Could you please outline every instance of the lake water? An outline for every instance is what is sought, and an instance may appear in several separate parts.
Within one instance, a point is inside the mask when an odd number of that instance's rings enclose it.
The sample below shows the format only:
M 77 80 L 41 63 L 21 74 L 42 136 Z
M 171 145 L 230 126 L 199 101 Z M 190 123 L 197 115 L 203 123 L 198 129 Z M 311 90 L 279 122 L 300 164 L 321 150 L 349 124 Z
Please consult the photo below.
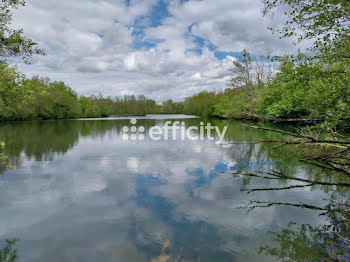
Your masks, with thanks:
M 302 224 L 318 225 L 326 222 L 320 211 L 283 205 L 249 210 L 245 208 L 251 200 L 268 202 L 301 203 L 318 206 L 325 205 L 333 190 L 320 187 L 297 188 L 292 190 L 262 191 L 248 193 L 241 190 L 251 188 L 267 188 L 297 184 L 290 181 L 277 181 L 231 174 L 244 172 L 277 170 L 293 176 L 305 177 L 318 175 L 320 170 L 299 162 L 297 152 L 286 147 L 272 150 L 272 144 L 245 144 L 219 145 L 207 139 L 195 141 L 189 140 L 151 140 L 147 135 L 143 141 L 123 140 L 121 132 L 123 126 L 131 126 L 129 118 L 113 118 L 109 119 L 47 121 L 12 123 L 3 123 L 0 127 L 0 140 L 6 141 L 8 154 L 16 170 L 2 170 L 0 177 L 0 240 L 19 238 L 18 247 L 19 261 L 153 261 L 255 261 L 275 261 L 274 257 L 258 254 L 259 247 L 269 243 L 268 231 L 277 231 L 291 222 Z M 182 116 L 149 116 L 138 119 L 136 126 L 144 126 L 147 132 L 154 125 L 162 126 L 167 119 L 184 121 L 187 126 L 200 126 L 200 121 L 221 127 L 228 126 L 224 143 L 271 139 L 276 139 L 280 135 L 242 127 L 240 122 L 214 119 L 204 119 Z

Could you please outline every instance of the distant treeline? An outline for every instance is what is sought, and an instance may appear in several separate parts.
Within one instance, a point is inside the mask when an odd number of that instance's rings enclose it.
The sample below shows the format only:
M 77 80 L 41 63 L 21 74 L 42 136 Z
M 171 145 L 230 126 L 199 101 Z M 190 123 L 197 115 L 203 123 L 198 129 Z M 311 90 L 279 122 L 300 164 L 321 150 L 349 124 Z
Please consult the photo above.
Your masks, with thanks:
M 17 71 L 15 67 L 10 67 L 3 63 L 0 66 L 0 120 L 4 121 L 9 120 L 13 120 L 17 121 L 21 120 L 48 119 L 64 119 L 86 117 L 90 118 L 116 116 L 135 115 L 135 116 L 160 113 L 182 113 L 183 110 L 180 102 L 179 104 L 168 101 L 158 105 L 154 100 L 148 99 L 144 95 L 136 96 L 133 95 L 121 97 L 103 97 L 102 95 L 85 97 L 85 96 L 78 97 L 77 93 L 63 82 L 50 81 L 46 78 L 33 77 L 32 79 L 27 79 L 24 75 Z

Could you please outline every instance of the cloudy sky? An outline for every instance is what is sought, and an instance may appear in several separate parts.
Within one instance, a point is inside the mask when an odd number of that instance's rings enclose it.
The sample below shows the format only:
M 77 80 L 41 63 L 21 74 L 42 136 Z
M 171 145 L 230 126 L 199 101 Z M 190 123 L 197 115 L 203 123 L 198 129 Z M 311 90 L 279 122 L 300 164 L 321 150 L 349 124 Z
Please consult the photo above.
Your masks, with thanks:
M 25 7 L 15 13 L 13 26 L 23 28 L 27 36 L 38 42 L 47 53 L 46 57 L 34 57 L 29 65 L 19 63 L 19 69 L 30 77 L 36 75 L 47 76 L 54 80 L 63 80 L 81 95 L 96 94 L 100 92 L 107 96 L 137 95 L 142 94 L 159 101 L 171 98 L 178 100 L 203 90 L 220 90 L 224 88 L 229 75 L 230 61 L 244 48 L 254 53 L 260 53 L 270 49 L 276 54 L 291 52 L 295 49 L 290 40 L 281 40 L 271 34 L 267 27 L 283 22 L 283 17 L 277 13 L 272 17 L 262 17 L 260 0 L 209 0 L 205 1 L 191 0 L 73 0 L 66 1 L 52 0 L 30 0 Z

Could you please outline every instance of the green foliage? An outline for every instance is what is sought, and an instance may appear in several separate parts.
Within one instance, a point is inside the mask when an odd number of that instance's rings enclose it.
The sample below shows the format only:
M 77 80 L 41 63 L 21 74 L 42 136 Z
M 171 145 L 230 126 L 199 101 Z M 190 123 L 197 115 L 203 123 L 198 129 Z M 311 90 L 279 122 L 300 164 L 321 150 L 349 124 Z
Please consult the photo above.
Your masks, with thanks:
M 218 97 L 220 97 L 219 101 L 215 106 L 215 114 L 213 114 L 220 117 L 229 118 L 244 118 L 245 115 L 248 115 L 250 110 L 251 104 L 250 96 L 245 92 L 240 91 L 236 92 L 237 90 L 227 90 Z
M 322 243 L 322 237 L 317 230 L 308 225 L 301 225 L 299 228 L 296 224 L 292 223 L 287 227 L 282 229 L 280 233 L 273 232 L 269 232 L 273 242 L 278 243 L 278 245 L 273 247 L 269 246 L 265 246 L 260 248 L 260 253 L 263 253 L 278 257 L 279 260 L 287 262 L 300 262 L 319 261 L 327 256 L 327 252 L 326 252 Z
M 246 51 L 242 51 L 242 59 L 233 62 L 232 77 L 229 83 L 230 88 L 221 93 L 209 92 L 203 92 L 186 99 L 184 103 L 184 113 L 206 116 L 216 116 L 228 118 L 248 118 L 257 115 L 283 119 L 315 119 L 323 121 L 323 129 L 333 129 L 340 126 L 346 126 L 345 122 L 350 119 L 350 68 L 348 59 L 337 62 L 329 61 L 322 59 L 309 59 L 304 55 L 300 54 L 296 57 L 285 56 L 280 60 L 278 69 L 272 78 L 272 70 L 267 59 L 264 66 L 261 57 L 259 61 Z
M 317 0 L 313 1 L 299 0 L 263 0 L 265 14 L 280 6 L 286 6 L 285 13 L 288 18 L 284 26 L 276 30 L 282 38 L 294 36 L 298 36 L 298 41 L 310 39 L 313 43 L 311 50 L 315 53 L 310 57 L 301 55 L 282 58 L 280 71 L 266 88 L 262 90 L 255 111 L 259 114 L 283 118 L 316 118 L 324 120 L 323 127 L 332 128 L 343 125 L 343 121 L 350 119 L 350 71 L 350 2 L 346 0 Z
M 203 91 L 205 92 L 201 92 L 198 94 L 193 96 L 186 99 L 184 103 L 184 112 L 187 114 L 191 114 L 201 116 L 212 116 L 214 112 L 217 99 L 216 94 L 215 92 L 211 92 Z
M 19 73 L 16 67 L 10 67 L 4 63 L 0 63 L 0 121 L 12 120 L 57 119 L 64 119 L 84 117 L 92 118 L 97 117 L 120 116 L 132 115 L 135 116 L 142 116 L 147 114 L 164 113 L 183 113 L 183 103 L 179 102 L 174 102 L 170 100 L 166 101 L 161 105 L 157 105 L 155 101 L 147 98 L 142 95 L 137 97 L 133 95 L 121 98 L 117 97 L 114 99 L 110 97 L 105 98 L 101 94 L 97 96 L 93 95 L 87 97 L 83 96 L 79 98 L 75 91 L 64 83 L 55 81 L 53 82 L 46 78 L 33 77 L 32 79 L 27 79 L 23 74 Z
M 258 95 L 259 98 L 255 109 L 256 113 L 273 117 L 284 118 L 303 118 L 331 120 L 333 121 L 350 118 L 350 72 L 343 71 L 340 64 L 329 64 L 318 61 L 314 61 L 306 60 L 296 64 L 292 59 L 284 58 L 280 67 L 280 71 L 270 83 L 266 87 L 262 89 Z
M 242 56 L 241 58 L 237 60 L 233 60 L 232 62 L 234 66 L 231 70 L 233 74 L 233 76 L 230 80 L 230 84 L 234 87 L 246 86 L 250 86 L 253 85 L 253 81 L 251 76 L 253 68 L 253 59 L 252 55 L 245 50 L 243 50 L 241 54 Z
M 93 104 L 91 100 L 88 98 L 84 96 L 82 96 L 79 100 L 80 105 L 82 112 L 82 116 L 89 118 L 98 117 L 100 117 L 101 114 L 97 106 Z
M 333 55 L 350 58 L 348 57 L 349 52 L 345 52 L 344 48 L 349 50 L 349 46 L 344 41 L 349 43 L 350 17 L 350 2 L 347 0 L 315 0 L 311 1 L 305 0 L 262 0 L 264 7 L 264 13 L 266 14 L 270 11 L 280 6 L 286 5 L 287 6 L 285 14 L 288 18 L 284 27 L 275 30 L 280 33 L 282 38 L 294 36 L 298 36 L 298 42 L 308 39 L 310 39 L 314 42 L 313 46 L 313 50 L 320 52 L 321 55 L 325 55 L 327 50 L 332 50 L 336 52 Z
M 153 100 L 148 99 L 144 96 L 143 95 L 136 97 L 133 95 L 129 95 L 131 96 L 125 96 L 122 98 L 116 98 L 115 103 L 115 110 L 114 114 L 117 115 L 136 115 L 142 116 L 148 114 L 156 113 L 157 111 L 157 106 L 155 101 Z
M 277 257 L 280 261 L 293 262 L 326 261 L 348 261 L 350 253 L 349 241 L 350 215 L 348 202 L 338 201 L 332 200 L 326 207 L 323 215 L 326 215 L 329 223 L 325 225 L 316 227 L 306 224 L 298 225 L 294 223 L 290 223 L 287 227 L 282 228 L 280 232 L 269 232 L 273 245 L 262 246 L 259 252 Z
M 4 149 L 6 145 L 5 143 L 0 141 L 0 165 L 7 169 L 8 168 L 12 168 L 12 167 L 9 163 L 9 159 L 7 155 L 4 153 Z
M 87 97 L 84 96 L 80 97 L 79 101 L 82 112 L 82 117 L 92 118 L 97 117 L 120 116 L 126 116 L 130 115 L 135 116 L 143 116 L 147 114 L 151 114 L 158 113 L 158 108 L 154 100 L 148 99 L 144 96 L 140 96 L 136 97 L 133 95 L 129 96 L 125 96 L 122 98 L 117 97 L 114 99 L 110 97 L 105 98 L 100 94 L 98 97 L 94 95 Z
M 21 95 L 21 91 L 19 88 L 20 83 L 23 81 L 23 76 L 14 68 L 9 68 L 5 65 L 0 63 L 0 109 L 1 119 L 8 118 L 13 118 L 18 110 L 18 108 L 10 105 L 17 105 L 21 103 L 22 96 Z
M 6 246 L 1 249 L 0 250 L 0 262 L 14 262 L 17 260 L 18 256 L 18 250 L 14 248 L 14 247 L 19 240 L 20 239 L 14 239 L 10 240 L 6 240 Z
M 69 87 L 62 82 L 51 82 L 47 79 L 41 79 L 35 76 L 32 80 L 27 79 L 14 68 L 7 67 L 3 63 L 0 67 L 0 120 L 19 120 L 42 119 L 52 119 L 75 118 L 81 115 L 80 105 L 78 101 L 77 94 Z
M 23 35 L 23 29 L 15 30 L 11 27 L 12 16 L 12 9 L 16 9 L 20 6 L 24 6 L 26 1 L 18 0 L 0 0 L 0 57 L 19 56 L 25 60 L 34 54 L 44 54 L 43 50 L 37 48 L 37 43 L 28 38 Z
M 253 58 L 250 53 L 249 53 L 245 50 L 243 50 L 241 54 L 243 55 L 240 59 L 232 61 L 233 65 L 233 68 L 231 68 L 232 76 L 230 80 L 229 81 L 229 85 L 233 88 L 241 87 L 243 86 L 245 90 L 246 89 L 248 94 L 249 94 L 251 99 L 255 98 L 254 97 L 254 93 L 255 85 L 253 82 L 253 62 L 254 62 Z
M 184 103 L 180 102 L 175 102 L 170 99 L 171 100 L 164 101 L 160 107 L 159 109 L 159 113 L 166 114 L 176 114 L 183 113 L 184 109 Z

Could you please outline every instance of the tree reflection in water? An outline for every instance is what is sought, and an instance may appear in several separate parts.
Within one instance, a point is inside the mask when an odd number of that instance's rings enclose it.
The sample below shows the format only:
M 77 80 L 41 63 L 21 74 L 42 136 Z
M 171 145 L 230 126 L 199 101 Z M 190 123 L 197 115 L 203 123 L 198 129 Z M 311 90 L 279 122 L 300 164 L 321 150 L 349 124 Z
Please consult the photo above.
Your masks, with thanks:
M 350 261 L 350 203 L 349 198 L 350 178 L 350 142 L 348 138 L 335 136 L 331 140 L 311 137 L 304 134 L 257 126 L 243 125 L 250 128 L 288 135 L 290 139 L 268 139 L 249 142 L 234 142 L 230 145 L 246 145 L 250 148 L 249 152 L 253 152 L 256 146 L 260 146 L 259 155 L 264 150 L 264 146 L 270 144 L 278 144 L 271 149 L 284 148 L 282 155 L 287 156 L 300 155 L 300 161 L 308 164 L 317 169 L 307 171 L 301 176 L 298 171 L 284 167 L 277 171 L 278 165 L 265 169 L 263 163 L 261 166 L 257 165 L 253 168 L 249 162 L 250 156 L 246 156 L 246 166 L 230 174 L 234 176 L 243 178 L 243 185 L 241 190 L 248 193 L 268 191 L 281 191 L 308 188 L 312 189 L 319 188 L 331 196 L 326 206 L 319 206 L 300 202 L 294 203 L 275 201 L 251 201 L 243 207 L 248 213 L 257 208 L 265 208 L 281 206 L 295 207 L 317 211 L 326 218 L 327 224 L 316 226 L 305 224 L 298 225 L 292 222 L 286 227 L 277 232 L 270 232 L 272 243 L 260 248 L 259 253 L 274 256 L 283 261 Z M 272 182 L 274 186 L 254 188 L 248 187 L 252 179 L 259 179 Z
M 271 244 L 261 247 L 258 253 L 277 257 L 280 261 L 296 261 L 300 262 L 313 261 L 350 261 L 350 200 L 345 200 L 340 195 L 336 189 L 333 193 L 326 206 L 316 206 L 311 204 L 299 202 L 297 203 L 281 202 L 265 201 L 251 201 L 243 207 L 249 212 L 257 208 L 266 208 L 276 206 L 287 206 L 320 211 L 320 216 L 326 217 L 327 225 L 312 226 L 308 224 L 303 224 L 299 225 L 292 222 L 286 227 L 277 232 L 269 232 L 271 239 Z M 320 186 L 332 186 L 335 188 L 348 188 L 350 185 L 346 183 L 330 183 L 326 182 L 288 177 L 275 171 L 267 174 L 244 174 L 250 177 L 255 177 L 267 179 L 288 179 L 292 181 L 296 181 L 303 182 L 304 184 L 292 186 L 247 189 L 241 188 L 249 193 L 259 191 L 287 190 L 301 187 Z
M 264 254 L 276 256 L 283 261 L 350 261 L 350 208 L 349 201 L 342 203 L 331 200 L 330 204 L 325 207 L 325 211 L 321 215 L 327 216 L 328 224 L 316 227 L 306 224 L 298 225 L 294 223 L 290 223 L 286 228 L 284 228 L 279 232 L 269 232 L 273 244 L 261 247 L 259 252 Z
M 302 262 L 311 261 L 350 261 L 350 200 L 337 200 L 342 198 L 336 189 L 329 200 L 327 205 L 323 207 L 301 202 L 296 203 L 265 201 L 251 201 L 243 207 L 249 212 L 257 208 L 266 208 L 276 206 L 285 206 L 301 208 L 320 211 L 320 215 L 326 218 L 327 224 L 314 227 L 308 224 L 304 224 L 298 225 L 292 222 L 286 227 L 277 232 L 269 232 L 272 244 L 260 248 L 259 253 L 262 254 L 275 256 L 282 261 L 298 261 Z M 286 190 L 314 186 L 332 186 L 335 188 L 349 188 L 350 184 L 346 183 L 334 183 L 291 177 L 282 174 L 276 171 L 272 171 L 267 173 L 259 172 L 248 174 L 244 174 L 244 176 L 275 180 L 285 179 L 300 182 L 304 184 L 291 186 L 247 189 L 243 187 L 242 190 L 250 193 L 260 191 Z

